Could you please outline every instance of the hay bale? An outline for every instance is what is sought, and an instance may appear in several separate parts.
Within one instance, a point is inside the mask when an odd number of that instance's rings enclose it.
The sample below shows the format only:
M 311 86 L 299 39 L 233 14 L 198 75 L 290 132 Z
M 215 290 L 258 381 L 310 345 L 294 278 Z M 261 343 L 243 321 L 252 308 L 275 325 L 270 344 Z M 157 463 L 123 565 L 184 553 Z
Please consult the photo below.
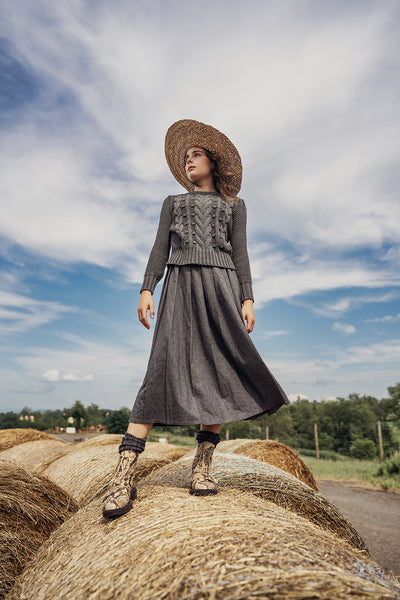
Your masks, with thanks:
M 262 440 L 252 440 L 242 444 L 231 452 L 235 454 L 238 454 L 264 462 L 275 466 L 293 475 L 311 487 L 318 492 L 319 490 L 314 477 L 310 470 L 302 460 L 297 452 L 286 445 L 276 441 Z M 219 446 L 217 446 L 217 451 L 220 451 Z
M 0 451 L 6 450 L 16 445 L 31 441 L 38 440 L 55 440 L 56 438 L 48 434 L 35 429 L 29 428 L 16 428 L 14 429 L 6 429 L 0 430 Z
M 50 461 L 50 463 L 58 457 L 67 453 L 72 449 L 73 445 L 68 443 L 53 439 L 48 440 L 46 439 L 23 443 L 8 449 L 1 453 L 1 457 L 7 459 L 14 460 L 22 464 L 30 470 L 36 471 L 36 466 L 43 463 L 43 461 Z
M 0 598 L 3 598 L 12 586 L 16 577 L 22 570 L 27 562 L 38 549 L 42 543 L 50 534 L 79 508 L 69 495 L 52 482 L 40 476 L 32 474 L 20 464 L 0 458 Z
M 214 454 L 212 474 L 218 479 L 220 487 L 232 487 L 237 489 L 248 490 L 254 494 L 292 511 L 323 528 L 331 531 L 354 546 L 368 553 L 365 543 L 347 518 L 332 503 L 290 474 L 274 466 L 249 458 L 234 454 Z M 192 459 L 184 457 L 146 478 L 146 482 L 150 485 L 160 485 L 190 488 Z
M 66 491 L 77 501 L 81 504 L 85 504 L 97 496 L 103 496 L 114 474 L 118 459 L 118 450 L 119 444 L 109 444 L 101 446 L 78 444 L 67 454 L 53 461 L 42 473 L 56 483 Z M 136 482 L 150 474 L 155 470 L 170 464 L 169 460 L 152 454 L 146 451 L 139 456 L 136 471 Z
M 156 442 L 146 442 L 146 452 L 150 452 L 153 455 L 157 455 L 172 461 L 176 460 L 180 458 L 190 451 L 190 448 L 185 447 L 172 444 L 168 444 Z M 100 446 L 120 444 L 122 439 L 121 434 L 102 434 L 79 443 L 79 448 L 87 448 L 93 446 Z
M 156 442 L 146 442 L 146 451 L 148 451 L 152 454 L 165 458 L 171 461 L 174 461 L 179 459 L 190 452 L 192 449 L 187 447 L 171 444 L 162 443 Z
M 106 520 L 101 517 L 101 502 L 96 499 L 59 528 L 43 545 L 30 564 L 21 575 L 7 600 L 75 600 L 80 597 L 89 600 L 159 600 L 163 599 L 176 600 L 243 600 L 249 598 L 276 600 L 333 600 L 399 599 L 400 590 L 395 581 L 345 542 L 296 515 L 249 493 L 225 488 L 216 496 L 202 498 L 190 496 L 186 490 L 141 485 L 138 498 L 130 512 L 118 519 Z
M 84 441 L 77 444 L 80 448 L 85 448 L 93 446 L 100 446 L 120 444 L 123 436 L 120 434 L 101 434 L 92 437 Z
M 250 441 L 252 441 L 247 438 L 239 438 L 237 439 L 222 441 L 218 444 L 218 450 L 219 452 L 228 453 L 233 453 L 236 449 Z

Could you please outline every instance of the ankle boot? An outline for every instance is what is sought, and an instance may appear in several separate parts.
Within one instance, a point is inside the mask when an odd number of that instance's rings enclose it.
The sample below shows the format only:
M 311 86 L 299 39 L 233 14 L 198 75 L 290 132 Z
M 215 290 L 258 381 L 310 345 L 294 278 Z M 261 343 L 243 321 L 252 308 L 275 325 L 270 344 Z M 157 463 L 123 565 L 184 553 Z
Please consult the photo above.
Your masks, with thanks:
M 204 441 L 199 444 L 192 466 L 192 478 L 190 490 L 190 494 L 201 496 L 206 495 L 218 494 L 217 485 L 217 481 L 212 476 L 210 472 L 213 454 L 216 445 L 208 441 Z
M 103 515 L 106 518 L 119 516 L 129 511 L 132 507 L 132 500 L 136 499 L 136 488 L 134 485 L 134 475 L 138 454 L 133 450 L 123 450 L 120 455 L 115 474 L 104 500 Z

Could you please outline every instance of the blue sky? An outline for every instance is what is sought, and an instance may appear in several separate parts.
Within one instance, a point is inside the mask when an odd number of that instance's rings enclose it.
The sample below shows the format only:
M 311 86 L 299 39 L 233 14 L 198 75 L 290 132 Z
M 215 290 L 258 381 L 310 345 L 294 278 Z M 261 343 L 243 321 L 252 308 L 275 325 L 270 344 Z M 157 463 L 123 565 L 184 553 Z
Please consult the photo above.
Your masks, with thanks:
M 0 411 L 70 407 L 76 399 L 110 408 L 131 407 L 144 374 L 152 337 L 136 319 L 140 285 L 164 197 L 182 190 L 169 172 L 163 153 L 165 131 L 175 120 L 192 117 L 220 128 L 237 145 L 243 160 L 244 176 L 241 194 L 248 206 L 248 237 L 256 300 L 256 327 L 252 336 L 261 354 L 289 395 L 320 399 L 345 396 L 353 392 L 385 397 L 387 387 L 400 381 L 400 154 L 399 3 L 395 0 L 367 1 L 271 0 L 183 2 L 179 0 L 68 2 L 17 0 L 1 3 L 0 48 L 0 352 Z

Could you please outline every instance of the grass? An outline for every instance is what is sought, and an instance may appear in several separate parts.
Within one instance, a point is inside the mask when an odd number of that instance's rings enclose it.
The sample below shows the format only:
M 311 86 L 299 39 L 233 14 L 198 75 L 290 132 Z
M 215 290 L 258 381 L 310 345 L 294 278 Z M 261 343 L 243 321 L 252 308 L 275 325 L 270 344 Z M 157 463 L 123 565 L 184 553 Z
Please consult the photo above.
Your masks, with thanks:
M 182 446 L 193 448 L 197 446 L 196 438 L 192 437 L 175 435 L 168 433 L 162 433 L 155 431 L 151 430 L 147 438 L 148 441 L 154 442 L 158 442 L 160 438 L 168 438 L 169 443 Z
M 302 459 L 312 472 L 317 479 L 326 479 L 359 480 L 373 485 L 378 489 L 382 489 L 386 491 L 396 492 L 400 493 L 400 474 L 387 472 L 384 465 L 389 461 L 351 459 L 344 457 L 340 460 L 318 459 L 314 457 L 300 455 Z

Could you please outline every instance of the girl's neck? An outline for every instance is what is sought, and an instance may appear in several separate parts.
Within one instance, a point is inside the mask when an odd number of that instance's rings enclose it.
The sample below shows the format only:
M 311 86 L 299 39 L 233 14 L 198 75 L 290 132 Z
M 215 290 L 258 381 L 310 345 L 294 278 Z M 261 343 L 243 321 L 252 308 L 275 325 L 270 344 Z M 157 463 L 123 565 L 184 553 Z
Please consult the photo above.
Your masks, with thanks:
M 208 183 L 210 184 L 199 185 L 195 185 L 194 191 L 203 192 L 215 192 L 217 191 L 213 183 Z

